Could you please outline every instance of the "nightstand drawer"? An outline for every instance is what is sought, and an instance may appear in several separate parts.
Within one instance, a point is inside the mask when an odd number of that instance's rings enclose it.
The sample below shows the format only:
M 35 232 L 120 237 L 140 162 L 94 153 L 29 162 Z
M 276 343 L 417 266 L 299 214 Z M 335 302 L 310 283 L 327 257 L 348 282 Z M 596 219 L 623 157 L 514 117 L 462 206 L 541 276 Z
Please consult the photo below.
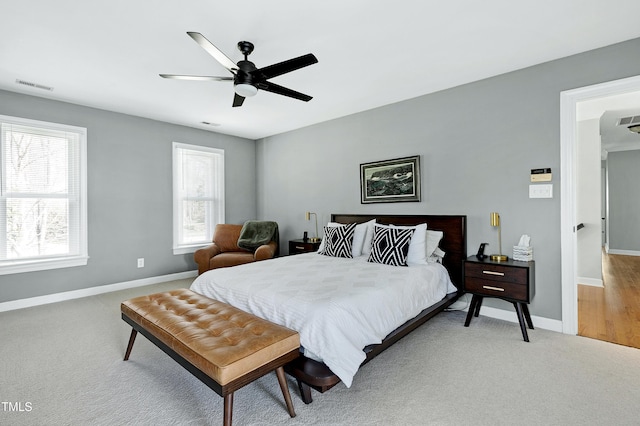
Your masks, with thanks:
M 465 276 L 465 291 L 477 294 L 495 297 L 524 301 L 528 301 L 528 286 L 524 284 L 504 282 L 469 276 Z
M 465 276 L 467 280 L 473 277 L 478 279 L 495 281 L 497 283 L 526 285 L 528 281 L 528 270 L 525 268 L 517 268 L 492 264 L 468 263 L 465 263 Z
M 297 239 L 299 240 L 289 240 L 289 254 L 291 255 L 304 253 L 313 252 L 317 251 L 320 245 L 321 241 L 314 241 L 306 240 L 308 241 Z

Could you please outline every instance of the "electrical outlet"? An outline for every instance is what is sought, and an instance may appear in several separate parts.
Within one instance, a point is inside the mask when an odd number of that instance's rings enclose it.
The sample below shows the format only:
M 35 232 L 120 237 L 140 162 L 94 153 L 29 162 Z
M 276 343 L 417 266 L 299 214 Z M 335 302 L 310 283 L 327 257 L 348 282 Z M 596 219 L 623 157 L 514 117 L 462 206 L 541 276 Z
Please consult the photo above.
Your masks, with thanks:
M 137 261 L 137 267 L 139 268 L 143 268 L 144 266 L 144 258 L 138 258 Z

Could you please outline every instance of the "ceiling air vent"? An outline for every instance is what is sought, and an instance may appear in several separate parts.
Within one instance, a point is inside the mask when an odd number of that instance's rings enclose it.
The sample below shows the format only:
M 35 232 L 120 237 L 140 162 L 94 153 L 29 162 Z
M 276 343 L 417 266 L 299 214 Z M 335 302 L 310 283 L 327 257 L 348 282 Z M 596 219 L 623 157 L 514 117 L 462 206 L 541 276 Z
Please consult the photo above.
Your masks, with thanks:
M 53 91 L 53 87 L 43 85 L 23 80 L 19 79 L 16 79 L 16 83 L 19 84 L 27 86 L 44 90 Z
M 640 124 L 640 116 L 630 116 L 632 117 L 628 117 L 620 118 L 617 124 L 618 125 L 622 125 L 627 126 L 631 125 Z
M 640 116 L 633 116 L 629 117 L 619 118 L 617 125 L 621 126 L 625 126 L 632 132 L 636 133 L 640 133 Z

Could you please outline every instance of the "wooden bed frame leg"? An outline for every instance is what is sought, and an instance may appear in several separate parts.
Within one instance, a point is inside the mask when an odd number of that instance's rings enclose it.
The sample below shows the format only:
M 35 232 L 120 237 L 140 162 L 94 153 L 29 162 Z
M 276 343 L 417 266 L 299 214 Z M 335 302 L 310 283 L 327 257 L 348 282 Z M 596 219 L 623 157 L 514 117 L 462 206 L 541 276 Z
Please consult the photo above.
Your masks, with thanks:
M 290 417 L 295 417 L 296 415 L 286 380 L 283 366 L 276 368 L 276 373 L 278 380 Z
M 226 426 L 231 426 L 232 422 L 233 400 L 233 392 L 228 394 L 224 395 L 224 412 L 223 425 Z
M 125 354 L 124 358 L 124 362 L 128 360 L 134 343 L 137 335 L 137 330 L 133 329 L 132 330 L 128 344 Z
M 305 404 L 309 404 L 313 401 L 312 399 L 311 390 L 310 386 L 305 383 L 304 383 L 299 379 L 297 379 L 298 386 L 300 393 L 301 398 Z

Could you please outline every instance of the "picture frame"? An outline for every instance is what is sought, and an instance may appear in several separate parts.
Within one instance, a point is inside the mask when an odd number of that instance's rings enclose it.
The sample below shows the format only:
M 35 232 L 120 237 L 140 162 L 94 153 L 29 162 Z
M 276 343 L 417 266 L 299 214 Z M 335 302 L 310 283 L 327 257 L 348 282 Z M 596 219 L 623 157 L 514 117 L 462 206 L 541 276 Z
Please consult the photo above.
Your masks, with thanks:
M 412 156 L 388 160 L 372 162 L 360 164 L 361 204 L 375 203 L 398 202 L 419 202 L 421 199 L 420 155 Z

